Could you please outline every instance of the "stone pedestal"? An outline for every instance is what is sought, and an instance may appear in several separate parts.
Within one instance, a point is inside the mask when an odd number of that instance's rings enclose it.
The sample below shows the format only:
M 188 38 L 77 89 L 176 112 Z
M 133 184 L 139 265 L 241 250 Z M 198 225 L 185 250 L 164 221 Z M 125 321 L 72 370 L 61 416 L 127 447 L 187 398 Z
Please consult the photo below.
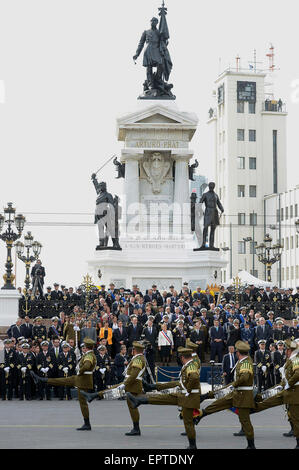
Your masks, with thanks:
M 19 315 L 19 300 L 21 296 L 17 290 L 0 290 L 0 326 L 9 326 L 14 323 L 15 323 Z

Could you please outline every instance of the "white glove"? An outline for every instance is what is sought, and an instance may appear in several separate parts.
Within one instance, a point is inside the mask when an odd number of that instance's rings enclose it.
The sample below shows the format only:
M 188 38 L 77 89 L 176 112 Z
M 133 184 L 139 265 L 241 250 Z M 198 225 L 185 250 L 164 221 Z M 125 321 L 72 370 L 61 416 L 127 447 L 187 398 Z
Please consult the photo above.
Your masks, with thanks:
M 40 369 L 42 373 L 45 373 L 45 369 L 43 368 Z
M 106 369 L 107 368 L 103 368 L 99 370 L 101 371 L 100 372 L 103 374 L 105 373 Z
M 10 367 L 5 367 L 4 370 L 7 374 L 8 373 L 10 369 Z
M 267 371 L 267 367 L 266 366 L 262 366 L 262 371 L 265 373 Z
M 74 331 L 80 331 L 80 330 L 79 326 L 76 325 L 73 327 Z
M 282 378 L 284 379 L 285 377 L 285 371 L 284 367 L 280 367 L 279 370 L 280 373 Z
M 44 373 L 46 373 L 50 370 L 49 369 L 48 367 L 44 369 Z
M 25 373 L 27 369 L 27 367 L 22 367 L 21 370 L 24 374 Z
M 284 388 L 284 390 L 288 390 L 290 387 L 288 383 L 287 382 Z
M 120 391 L 124 389 L 125 389 L 125 384 L 121 384 L 118 388 Z
M 68 373 L 68 369 L 69 368 L 65 367 L 64 366 L 63 371 L 66 375 Z

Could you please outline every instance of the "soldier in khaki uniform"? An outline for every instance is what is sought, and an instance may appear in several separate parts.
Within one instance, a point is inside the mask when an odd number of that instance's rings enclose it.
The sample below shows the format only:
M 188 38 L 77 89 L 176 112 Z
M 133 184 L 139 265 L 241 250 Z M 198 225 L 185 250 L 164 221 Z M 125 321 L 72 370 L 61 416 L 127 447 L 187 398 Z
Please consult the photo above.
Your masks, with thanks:
M 235 367 L 235 381 L 227 386 L 233 385 L 234 390 L 223 398 L 217 400 L 202 411 L 201 419 L 205 416 L 227 409 L 234 407 L 239 408 L 239 419 L 248 442 L 248 446 L 247 449 L 255 449 L 254 438 L 254 430 L 250 420 L 250 411 L 255 408 L 255 404 L 253 396 L 253 387 L 254 373 L 252 360 L 248 355 L 251 347 L 246 343 L 238 340 L 235 345 L 238 361 Z
M 131 403 L 132 408 L 136 408 L 141 404 L 164 405 L 176 405 L 182 407 L 182 412 L 185 428 L 189 441 L 189 445 L 188 449 L 196 449 L 196 435 L 193 420 L 193 408 L 200 409 L 200 386 L 199 371 L 192 358 L 192 349 L 182 348 L 182 347 L 178 350 L 183 366 L 180 373 L 180 381 L 169 382 L 165 384 L 156 383 L 154 388 L 160 391 L 169 388 L 180 387 L 180 391 L 177 393 L 165 394 L 158 394 L 151 396 L 135 396 L 130 393 L 127 393 L 127 398 Z
M 282 380 L 281 384 L 285 389 L 275 396 L 267 399 L 256 404 L 255 412 L 259 412 L 280 405 L 286 404 L 288 408 L 288 414 L 297 442 L 296 449 L 299 449 L 299 354 L 298 343 L 289 339 L 285 341 L 287 360 L 282 370 Z
M 136 396 L 141 394 L 143 390 L 142 385 L 142 378 L 145 372 L 146 364 L 144 354 L 144 345 L 136 340 L 133 344 L 133 349 L 132 351 L 133 357 L 125 371 L 125 379 L 123 383 L 125 386 L 125 391 L 130 392 L 132 396 Z M 133 407 L 132 407 L 131 403 L 127 398 L 127 403 L 133 424 L 133 429 L 125 435 L 129 436 L 138 436 L 141 434 L 139 425 L 140 417 L 139 411 Z M 102 392 L 90 393 L 83 392 L 84 397 L 90 402 L 94 399 L 98 397 L 102 400 L 105 391 L 100 391 Z M 119 384 L 111 388 L 119 387 Z
M 37 376 L 33 371 L 31 374 L 36 384 L 39 382 L 45 382 L 49 385 L 58 386 L 77 387 L 78 391 L 78 397 L 82 414 L 84 419 L 84 425 L 77 430 L 91 430 L 91 427 L 89 419 L 89 412 L 88 405 L 85 398 L 82 393 L 82 390 L 89 390 L 93 389 L 93 374 L 96 364 L 96 357 L 93 351 L 95 343 L 90 339 L 86 337 L 84 343 L 87 350 L 82 356 L 77 367 L 78 369 L 77 375 L 65 378 L 44 378 Z

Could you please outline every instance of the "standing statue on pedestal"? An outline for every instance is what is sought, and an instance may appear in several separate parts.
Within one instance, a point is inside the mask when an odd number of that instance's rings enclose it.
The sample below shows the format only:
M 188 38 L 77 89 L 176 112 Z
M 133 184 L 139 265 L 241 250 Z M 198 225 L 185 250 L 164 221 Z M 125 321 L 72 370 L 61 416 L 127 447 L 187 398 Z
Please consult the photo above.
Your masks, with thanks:
M 205 204 L 204 222 L 203 235 L 202 246 L 198 249 L 193 250 L 196 251 L 205 251 L 203 250 L 219 251 L 219 249 L 214 247 L 214 240 L 216 227 L 220 224 L 220 220 L 218 211 L 218 207 L 223 214 L 224 209 L 219 199 L 218 195 L 214 191 L 215 187 L 215 183 L 210 182 L 209 185 L 209 192 L 204 193 L 200 201 L 201 204 Z M 206 242 L 209 226 L 210 228 L 209 247 L 204 246 Z
M 107 192 L 107 187 L 105 182 L 98 182 L 95 173 L 91 177 L 98 196 L 96 202 L 95 221 L 94 223 L 98 225 L 99 235 L 99 244 L 96 248 L 96 250 L 122 250 L 119 244 L 118 221 L 118 204 L 119 200 L 117 196 L 114 199 L 111 194 Z M 108 242 L 110 236 L 113 243 L 113 247 L 108 247 Z
M 147 78 L 144 84 L 144 95 L 140 96 L 139 99 L 169 99 L 173 100 L 176 98 L 171 92 L 173 85 L 168 83 L 169 77 L 173 66 L 168 49 L 169 32 L 166 18 L 167 10 L 164 5 L 164 0 L 162 6 L 159 10 L 160 21 L 159 30 L 157 27 L 159 22 L 158 18 L 152 18 L 151 23 L 151 29 L 144 31 L 133 59 L 135 62 L 143 50 L 145 44 L 147 44 L 143 59 L 143 65 L 147 70 Z M 156 72 L 152 71 L 156 67 Z

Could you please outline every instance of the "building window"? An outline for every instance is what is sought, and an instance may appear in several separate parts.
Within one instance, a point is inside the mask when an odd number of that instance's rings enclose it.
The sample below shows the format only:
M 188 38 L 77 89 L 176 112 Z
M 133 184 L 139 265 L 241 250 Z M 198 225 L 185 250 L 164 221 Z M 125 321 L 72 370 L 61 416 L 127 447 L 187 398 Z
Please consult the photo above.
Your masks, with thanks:
M 238 225 L 245 225 L 245 221 L 246 217 L 245 213 L 238 213 Z
M 292 235 L 290 238 L 290 249 L 293 249 L 294 247 L 294 238 Z
M 288 220 L 288 207 L 286 207 L 285 210 L 285 219 Z
M 238 197 L 245 197 L 245 185 L 238 185 Z
M 295 217 L 298 217 L 298 204 L 295 204 Z
M 299 279 L 299 267 L 297 264 L 296 267 L 296 279 Z
M 244 105 L 245 105 L 244 101 L 238 101 L 237 104 L 237 113 L 244 113 Z
M 245 169 L 245 157 L 237 157 L 238 167 L 238 169 Z
M 250 157 L 249 160 L 249 169 L 254 170 L 256 170 L 256 158 L 254 157 Z
M 284 219 L 284 210 L 285 209 L 281 208 L 281 221 L 285 220 Z
M 289 278 L 289 267 L 287 267 L 286 270 L 286 279 L 288 282 Z
M 257 224 L 257 214 L 255 213 L 251 213 L 250 216 L 250 225 L 252 226 L 256 226 Z
M 223 281 L 225 284 L 226 280 L 226 270 L 224 270 L 223 275 Z
M 255 142 L 256 140 L 256 130 L 251 130 L 253 129 L 249 130 L 249 141 L 251 142 Z
M 280 219 L 280 213 L 279 209 L 277 209 L 276 214 L 276 222 L 279 223 Z
M 291 280 L 295 279 L 294 278 L 294 268 L 295 267 L 291 266 Z
M 245 130 L 243 129 L 237 129 L 237 140 L 240 141 L 244 141 L 245 139 Z
M 256 252 L 257 242 L 255 242 L 251 241 L 250 244 L 250 254 L 256 254 Z
M 243 241 L 239 241 L 238 244 L 238 254 L 246 254 L 246 243 Z
M 248 105 L 248 110 L 249 114 L 255 114 L 256 112 L 256 103 L 252 102 L 249 102 Z
M 286 250 L 289 250 L 289 239 L 287 236 L 285 240 L 286 240 Z
M 283 267 L 281 271 L 282 277 L 282 281 L 286 280 L 284 279 L 285 277 L 285 271 Z
M 297 234 L 296 237 L 296 248 L 299 248 L 299 237 Z
M 293 205 L 291 205 L 290 208 L 290 218 L 292 219 L 294 215 L 293 214 Z
M 257 187 L 254 185 L 250 185 L 249 188 L 249 197 L 255 198 L 257 193 Z

